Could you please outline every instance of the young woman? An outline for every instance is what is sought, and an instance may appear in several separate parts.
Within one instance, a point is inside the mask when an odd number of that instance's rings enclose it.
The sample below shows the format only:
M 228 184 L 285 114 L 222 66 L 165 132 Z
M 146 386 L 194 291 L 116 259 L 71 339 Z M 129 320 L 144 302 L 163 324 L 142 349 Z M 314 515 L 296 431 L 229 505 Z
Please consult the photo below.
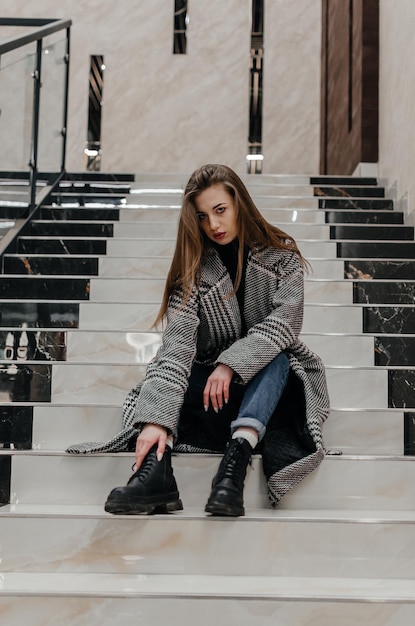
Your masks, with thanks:
M 133 514 L 181 510 L 182 506 L 171 463 L 171 451 L 215 451 L 223 454 L 204 510 L 214 515 L 244 516 L 243 491 L 247 467 L 254 451 L 261 453 L 271 502 L 275 506 L 283 495 L 321 462 L 325 455 L 320 427 L 328 415 L 329 407 L 324 367 L 320 359 L 299 340 L 303 316 L 303 274 L 306 263 L 293 239 L 263 218 L 240 178 L 227 166 L 210 164 L 199 168 L 191 176 L 185 189 L 179 220 L 177 242 L 156 324 L 165 322 L 161 347 L 147 368 L 144 381 L 131 391 L 124 405 L 124 431 L 108 444 L 71 447 L 68 452 L 97 452 L 126 449 L 131 441 L 135 442 L 135 470 L 127 485 L 112 490 L 104 507 L 113 514 Z

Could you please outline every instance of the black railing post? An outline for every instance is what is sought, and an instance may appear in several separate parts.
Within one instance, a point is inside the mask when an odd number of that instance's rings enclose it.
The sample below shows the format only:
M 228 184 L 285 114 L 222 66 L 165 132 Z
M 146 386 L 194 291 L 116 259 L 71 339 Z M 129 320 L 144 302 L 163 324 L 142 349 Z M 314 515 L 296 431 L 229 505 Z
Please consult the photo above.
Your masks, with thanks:
M 66 49 L 65 60 L 66 66 L 65 83 L 64 104 L 63 119 L 62 134 L 63 138 L 62 149 L 61 172 L 62 174 L 65 169 L 66 156 L 67 134 L 68 106 L 69 82 L 70 56 L 70 26 L 66 30 Z
M 37 41 L 36 66 L 32 75 L 34 80 L 33 105 L 32 143 L 31 148 L 31 153 L 29 165 L 30 169 L 30 211 L 34 208 L 36 200 L 37 163 L 38 149 L 39 127 L 40 100 L 41 78 L 42 45 L 43 40 L 41 39 Z

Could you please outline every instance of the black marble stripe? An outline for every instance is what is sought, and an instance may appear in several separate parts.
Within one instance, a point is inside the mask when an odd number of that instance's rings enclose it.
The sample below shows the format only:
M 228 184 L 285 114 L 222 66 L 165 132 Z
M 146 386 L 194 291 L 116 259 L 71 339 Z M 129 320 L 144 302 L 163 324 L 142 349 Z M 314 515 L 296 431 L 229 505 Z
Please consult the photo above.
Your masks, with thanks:
M 11 327 L 20 328 L 24 324 L 30 328 L 79 328 L 79 304 L 67 302 L 1 302 L 0 311 L 0 325 L 7 328 Z
M 84 195 L 81 193 L 75 193 L 53 192 L 50 197 L 50 202 L 59 205 L 67 203 L 76 204 L 80 206 L 91 203 L 96 203 L 114 205 L 119 205 L 124 204 L 125 199 L 125 195 L 113 194 L 99 194 L 97 193 L 88 195 Z
M 25 277 L 0 277 L 0 298 L 15 299 L 34 299 L 89 300 L 90 282 L 89 278 L 68 278 L 64 277 L 54 278 L 49 278 L 29 276 Z
M 404 413 L 404 454 L 413 456 L 415 453 L 415 412 L 408 412 L 410 411 Z
M 82 207 L 78 208 L 62 207 L 57 208 L 45 207 L 41 207 L 39 211 L 39 219 L 45 220 L 70 221 L 75 220 L 79 221 L 84 220 L 91 221 L 95 220 L 100 221 L 119 221 L 119 216 L 120 212 L 118 208 L 96 208 Z
M 329 198 L 327 199 L 319 198 L 319 208 L 336 210 L 340 209 L 361 210 L 393 210 L 394 205 L 393 200 L 380 198 L 370 199 L 361 198 L 357 199 L 350 198 L 348 199 L 339 199 Z
M 70 181 L 80 181 L 95 182 L 99 181 L 106 182 L 135 182 L 135 174 L 127 173 L 117 173 L 95 172 L 78 172 L 74 173 L 68 172 L 64 174 L 63 180 Z
M 388 335 L 375 337 L 375 365 L 380 366 L 415 366 L 415 337 L 411 336 L 401 337 L 392 337 Z
M 105 255 L 106 251 L 107 243 L 105 239 L 66 239 L 55 239 L 20 237 L 18 241 L 17 251 L 20 255 L 21 253 L 32 254 L 46 254 L 69 255 L 75 254 Z
M 378 258 L 415 259 L 415 242 L 379 242 L 375 243 L 367 242 L 337 242 L 337 254 L 338 258 Z
M 90 237 L 113 237 L 113 224 L 90 223 L 88 222 L 83 223 L 60 221 L 54 221 L 45 222 L 32 221 L 29 226 L 26 236 L 32 235 L 36 237 L 43 236 L 51 236 L 74 237 L 79 236 L 87 238 Z
M 32 330 L 24 328 L 13 329 L 9 328 L 4 330 L 0 329 L 0 361 L 14 361 L 21 363 L 24 361 L 65 361 L 67 353 L 66 338 L 66 333 L 62 331 L 40 330 Z
M 11 476 L 11 466 L 12 456 L 5 456 L 1 455 L 0 458 L 0 506 L 10 503 Z
M 368 281 L 370 282 L 355 282 L 353 285 L 353 303 L 384 304 L 414 304 L 415 300 L 415 282 L 396 281 L 388 282 L 375 281 L 377 282 Z
M 363 307 L 363 331 L 368 333 L 381 334 L 415 334 L 415 307 L 410 306 L 404 307 L 394 306 L 384 307 L 383 306 Z
M 372 240 L 376 241 L 385 240 L 393 240 L 400 241 L 405 240 L 410 241 L 414 241 L 414 228 L 402 225 L 377 226 L 367 225 L 339 225 L 335 226 L 330 226 L 330 239 L 337 239 Z
M 388 403 L 391 408 L 415 408 L 415 369 L 402 369 L 397 370 L 388 370 Z
M 377 179 L 373 177 L 328 176 L 319 176 L 315 177 L 310 177 L 310 185 L 322 186 L 326 185 L 355 186 L 377 186 Z
M 8 274 L 23 274 L 34 275 L 38 274 L 57 275 L 75 275 L 98 276 L 99 259 L 96 257 L 75 257 L 21 256 L 11 256 L 5 255 L 3 258 L 3 273 Z
M 340 197 L 360 198 L 384 198 L 385 194 L 384 188 L 380 187 L 368 187 L 362 186 L 362 187 L 322 186 L 314 187 L 314 196 Z
M 9 405 L 7 406 L 0 406 L 0 447 L 7 449 L 13 447 L 18 450 L 27 449 L 32 449 L 33 407 L 29 406 L 17 406 Z
M 9 363 L 0 363 L 0 392 L 4 402 L 16 403 L 35 402 L 51 402 L 51 389 L 52 367 L 50 364 L 34 364 L 11 362 Z
M 350 223 L 357 224 L 403 224 L 403 213 L 392 211 L 357 210 L 350 211 L 333 210 L 329 211 L 326 211 L 325 222 L 329 224 L 346 224 Z
M 350 279 L 404 279 L 415 280 L 415 261 L 409 260 L 405 261 L 366 261 L 357 259 L 353 261 L 344 261 L 345 270 L 344 277 Z
M 28 216 L 29 210 L 27 207 L 9 206 L 2 206 L 0 201 L 0 219 L 10 220 L 14 220 L 26 218 Z
M 59 184 L 59 190 L 65 193 L 81 193 L 86 195 L 89 194 L 103 193 L 108 194 L 130 194 L 131 185 L 121 183 L 111 184 L 105 181 L 100 182 L 76 181 L 78 182 L 64 181 Z

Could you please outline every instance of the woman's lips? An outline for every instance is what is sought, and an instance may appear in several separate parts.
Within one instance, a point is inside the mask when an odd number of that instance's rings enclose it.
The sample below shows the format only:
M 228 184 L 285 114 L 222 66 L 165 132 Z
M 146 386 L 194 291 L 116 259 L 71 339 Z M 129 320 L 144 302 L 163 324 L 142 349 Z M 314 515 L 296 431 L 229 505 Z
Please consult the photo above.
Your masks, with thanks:
M 215 239 L 223 239 L 221 238 L 225 237 L 226 233 L 224 232 L 220 232 L 222 233 L 216 233 L 213 235 Z

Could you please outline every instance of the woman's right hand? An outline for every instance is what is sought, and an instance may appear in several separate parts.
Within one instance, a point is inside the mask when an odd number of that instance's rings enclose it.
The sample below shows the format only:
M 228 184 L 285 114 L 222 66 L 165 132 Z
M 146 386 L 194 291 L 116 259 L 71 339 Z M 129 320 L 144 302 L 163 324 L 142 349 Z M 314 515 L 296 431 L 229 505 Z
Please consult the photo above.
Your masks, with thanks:
M 157 449 L 156 454 L 159 462 L 162 458 L 165 450 L 167 437 L 167 433 L 165 428 L 161 426 L 153 424 L 146 424 L 137 438 L 135 456 L 136 459 L 134 471 L 138 470 L 149 451 L 157 443 Z

